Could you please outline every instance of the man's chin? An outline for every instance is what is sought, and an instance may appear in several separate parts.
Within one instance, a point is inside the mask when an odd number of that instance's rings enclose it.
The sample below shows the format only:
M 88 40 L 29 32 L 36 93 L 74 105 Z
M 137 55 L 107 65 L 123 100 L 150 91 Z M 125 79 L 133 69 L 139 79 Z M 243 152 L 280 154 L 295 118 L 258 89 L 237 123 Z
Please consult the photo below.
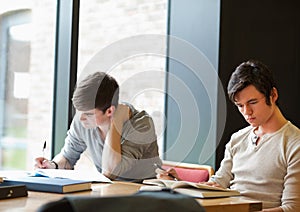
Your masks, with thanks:
M 248 123 L 253 127 L 257 127 L 259 125 L 256 123 L 251 122 L 253 123 Z
M 92 129 L 97 127 L 94 125 L 86 124 L 82 123 L 82 126 L 86 129 Z

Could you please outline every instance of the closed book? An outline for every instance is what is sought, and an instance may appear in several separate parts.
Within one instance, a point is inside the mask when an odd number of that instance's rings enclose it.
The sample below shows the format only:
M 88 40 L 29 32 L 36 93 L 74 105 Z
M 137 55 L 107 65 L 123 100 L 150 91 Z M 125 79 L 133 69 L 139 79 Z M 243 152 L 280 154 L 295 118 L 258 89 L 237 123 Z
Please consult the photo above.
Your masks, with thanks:
M 24 197 L 28 196 L 28 194 L 26 186 L 21 184 L 17 185 L 7 185 L 6 182 L 2 182 L 1 184 L 0 182 L 0 199 L 7 199 L 19 197 Z
M 20 178 L 13 178 L 3 179 L 7 186 L 8 185 L 15 185 L 22 184 L 26 185 L 27 189 L 31 191 L 40 191 L 44 192 L 61 193 L 66 193 L 82 191 L 91 190 L 91 182 L 89 181 L 77 180 L 61 178 L 36 177 L 22 177 Z

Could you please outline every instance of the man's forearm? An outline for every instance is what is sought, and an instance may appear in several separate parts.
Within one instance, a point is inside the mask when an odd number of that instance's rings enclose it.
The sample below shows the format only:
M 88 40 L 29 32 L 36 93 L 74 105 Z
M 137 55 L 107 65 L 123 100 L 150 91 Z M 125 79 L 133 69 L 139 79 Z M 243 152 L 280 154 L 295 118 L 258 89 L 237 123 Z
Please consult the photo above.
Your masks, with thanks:
M 116 167 L 120 164 L 122 159 L 121 150 L 121 137 L 123 129 L 123 124 L 128 120 L 129 120 L 130 115 L 130 111 L 129 107 L 123 104 L 119 104 L 115 112 L 114 113 L 111 123 L 110 129 L 107 133 L 104 145 L 102 157 L 102 173 L 108 177 L 112 179 L 113 179 L 119 175 L 118 170 L 116 170 Z
M 112 172 L 114 171 L 114 170 L 121 161 L 121 146 L 120 142 L 121 138 L 122 126 L 118 126 L 118 127 L 113 123 L 107 135 L 104 146 L 103 150 L 102 161 L 102 171 L 104 175 L 111 178 L 116 174 Z

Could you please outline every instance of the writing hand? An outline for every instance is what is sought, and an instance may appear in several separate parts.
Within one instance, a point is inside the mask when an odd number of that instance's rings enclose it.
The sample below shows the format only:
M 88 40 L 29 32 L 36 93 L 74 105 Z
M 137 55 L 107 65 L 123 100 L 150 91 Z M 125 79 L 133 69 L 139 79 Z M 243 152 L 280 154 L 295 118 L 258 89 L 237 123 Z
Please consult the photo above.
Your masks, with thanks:
M 178 176 L 178 175 L 175 169 L 174 168 L 170 168 L 166 170 L 160 169 L 162 168 L 158 168 L 154 171 L 158 174 L 155 176 L 159 179 L 172 180 L 181 180 Z
M 55 168 L 55 164 L 51 163 L 52 162 L 47 159 L 43 157 L 39 157 L 35 159 L 35 163 L 34 168 L 37 169 L 53 169 Z

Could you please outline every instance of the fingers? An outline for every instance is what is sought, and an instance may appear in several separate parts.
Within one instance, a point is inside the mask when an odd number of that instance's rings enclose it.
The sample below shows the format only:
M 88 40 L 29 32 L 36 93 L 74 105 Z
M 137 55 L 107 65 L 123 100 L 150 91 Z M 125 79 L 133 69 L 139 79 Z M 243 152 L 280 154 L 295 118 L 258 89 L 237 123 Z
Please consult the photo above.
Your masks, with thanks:
M 164 170 L 158 168 L 154 171 L 158 174 L 155 176 L 159 179 L 165 179 L 170 180 L 171 179 L 168 172 Z
M 175 179 L 171 177 L 168 175 L 162 174 L 158 174 L 155 176 L 159 179 L 168 180 L 173 180 Z
M 210 181 L 208 182 L 200 182 L 202 183 L 206 185 L 207 185 L 215 187 L 224 188 L 222 186 L 215 182 Z
M 159 168 L 156 168 L 155 171 L 157 174 L 168 175 L 168 172 Z
M 155 170 L 156 174 L 157 172 L 157 176 L 163 177 L 164 176 L 168 176 L 168 172 L 158 168 L 156 169 Z
M 167 171 L 170 176 L 174 176 L 173 177 L 178 179 L 178 175 L 175 169 L 173 168 L 171 168 L 167 170 Z
M 43 169 L 52 168 L 52 166 L 51 162 L 47 159 L 43 157 L 39 157 L 35 159 L 35 163 L 34 168 L 37 169 Z
M 130 115 L 130 110 L 128 106 L 121 104 L 120 103 L 116 109 L 114 106 L 111 107 L 112 109 L 108 111 L 112 112 L 109 114 L 112 114 L 112 123 L 119 134 L 121 134 L 123 125 L 128 119 L 129 121 Z M 115 109 L 113 109 L 114 107 Z
M 179 179 L 176 171 L 174 168 L 171 168 L 167 170 L 163 170 L 158 168 L 154 171 L 158 174 L 155 176 L 159 179 L 173 180 L 177 180 Z
M 34 168 L 44 168 L 43 165 L 43 161 L 46 159 L 42 157 L 39 157 L 35 159 L 35 163 Z

